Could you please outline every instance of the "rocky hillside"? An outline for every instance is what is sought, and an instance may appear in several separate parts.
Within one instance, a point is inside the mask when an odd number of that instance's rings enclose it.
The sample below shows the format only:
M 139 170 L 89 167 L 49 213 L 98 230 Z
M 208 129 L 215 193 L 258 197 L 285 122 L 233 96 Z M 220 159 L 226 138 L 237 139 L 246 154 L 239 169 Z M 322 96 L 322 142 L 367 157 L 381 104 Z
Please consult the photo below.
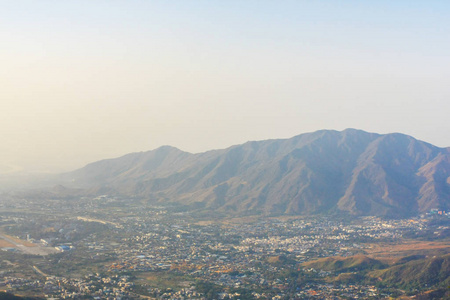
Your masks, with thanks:
M 196 154 L 187 153 L 173 147 L 165 146 L 152 151 L 129 154 L 119 158 L 100 161 L 70 173 L 62 174 L 66 186 L 89 189 L 92 193 L 99 192 L 141 197 L 152 201 L 177 202 L 192 208 L 252 214 L 307 214 L 344 212 L 361 215 L 405 216 L 427 211 L 434 208 L 443 209 L 450 208 L 450 148 L 439 148 L 403 134 L 376 134 L 353 129 L 341 131 L 325 130 L 300 135 L 289 139 L 270 140 L 246 143 L 225 149 Z

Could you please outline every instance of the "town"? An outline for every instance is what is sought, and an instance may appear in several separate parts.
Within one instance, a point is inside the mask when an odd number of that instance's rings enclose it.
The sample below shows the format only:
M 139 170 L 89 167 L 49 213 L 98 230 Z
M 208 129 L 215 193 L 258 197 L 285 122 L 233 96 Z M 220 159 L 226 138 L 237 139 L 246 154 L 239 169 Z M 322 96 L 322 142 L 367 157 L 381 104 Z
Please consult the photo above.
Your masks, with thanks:
M 0 205 L 4 212 L 1 216 L 0 289 L 16 295 L 53 298 L 136 299 L 286 299 L 303 298 L 320 299 L 371 298 L 376 299 L 403 294 L 404 290 L 387 287 L 370 280 L 329 280 L 339 276 L 338 272 L 310 267 L 307 262 L 329 257 L 346 258 L 361 255 L 369 255 L 389 259 L 401 258 L 405 253 L 382 253 L 380 245 L 394 245 L 425 238 L 433 243 L 433 250 L 446 254 L 450 248 L 448 237 L 450 229 L 449 214 L 444 211 L 433 210 L 426 214 L 406 219 L 384 219 L 376 217 L 326 216 L 303 217 L 295 216 L 242 216 L 230 219 L 190 212 L 178 206 L 152 204 L 138 199 L 122 199 L 107 195 L 74 199 L 53 200 L 5 195 Z M 422 255 L 424 248 L 408 255 Z

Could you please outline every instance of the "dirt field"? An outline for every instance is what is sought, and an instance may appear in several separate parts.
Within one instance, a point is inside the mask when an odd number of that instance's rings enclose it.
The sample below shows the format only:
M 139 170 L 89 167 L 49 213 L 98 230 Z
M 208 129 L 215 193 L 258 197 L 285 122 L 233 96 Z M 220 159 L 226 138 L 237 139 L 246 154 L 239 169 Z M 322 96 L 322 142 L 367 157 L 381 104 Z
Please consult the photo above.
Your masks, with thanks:
M 59 251 L 52 247 L 45 247 L 22 240 L 5 234 L 0 231 L 0 247 L 9 247 L 14 248 L 24 253 L 35 255 L 46 255 L 59 252 Z
M 185 277 L 169 274 L 166 272 L 159 272 L 155 274 L 153 273 L 142 273 L 138 275 L 139 281 L 153 287 L 174 288 L 189 287 L 194 282 L 185 281 Z
M 25 246 L 28 247 L 37 247 L 37 245 L 27 241 L 23 240 L 17 238 L 6 234 L 2 232 L 0 232 L 0 239 L 4 240 L 6 239 L 11 240 L 15 242 Z
M 0 248 L 7 247 L 14 247 L 14 244 L 8 242 L 2 239 L 0 239 Z

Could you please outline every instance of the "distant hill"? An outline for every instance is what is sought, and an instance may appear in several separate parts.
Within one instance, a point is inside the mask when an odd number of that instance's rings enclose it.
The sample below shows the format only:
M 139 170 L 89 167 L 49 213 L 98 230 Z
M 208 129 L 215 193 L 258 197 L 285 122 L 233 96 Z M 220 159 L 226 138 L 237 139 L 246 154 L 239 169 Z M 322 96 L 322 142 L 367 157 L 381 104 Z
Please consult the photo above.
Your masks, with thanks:
M 17 296 L 13 294 L 1 291 L 0 292 L 0 300 L 34 300 L 43 299 L 45 298 L 31 297 L 23 297 Z
M 367 270 L 381 269 L 387 267 L 381 261 L 367 257 L 368 256 L 359 255 L 358 256 L 344 257 L 332 257 L 324 258 L 301 264 L 306 268 L 313 268 L 317 270 L 329 271 L 342 273 L 347 272 L 356 272 L 360 271 Z
M 145 198 L 149 201 L 179 203 L 189 208 L 218 211 L 235 214 L 311 214 L 344 212 L 356 215 L 407 216 L 434 209 L 450 209 L 450 148 L 440 148 L 399 133 L 381 135 L 352 129 L 341 131 L 323 130 L 285 139 L 250 142 L 225 149 L 196 154 L 191 154 L 169 146 L 165 146 L 152 151 L 129 154 L 118 158 L 99 161 L 78 170 L 61 175 L 63 185 L 73 188 L 83 188 L 92 193 L 104 193 Z
M 361 255 L 346 257 L 329 257 L 303 263 L 302 267 L 307 270 L 312 268 L 318 271 L 327 271 L 331 272 L 330 276 L 325 280 L 334 282 L 353 283 L 357 282 L 361 283 L 376 284 L 382 287 L 394 287 L 410 291 L 418 290 L 443 289 L 443 293 L 447 292 L 450 285 L 450 254 L 441 256 L 437 256 L 426 258 L 423 256 L 405 257 L 401 259 L 394 265 L 389 266 L 378 260 Z
M 369 273 L 368 275 L 372 277 L 377 278 L 383 282 L 387 286 L 409 289 L 420 289 L 429 286 L 438 286 L 446 288 L 450 285 L 450 254 L 447 255 L 411 261 L 403 264 L 398 265 L 382 270 L 377 270 Z

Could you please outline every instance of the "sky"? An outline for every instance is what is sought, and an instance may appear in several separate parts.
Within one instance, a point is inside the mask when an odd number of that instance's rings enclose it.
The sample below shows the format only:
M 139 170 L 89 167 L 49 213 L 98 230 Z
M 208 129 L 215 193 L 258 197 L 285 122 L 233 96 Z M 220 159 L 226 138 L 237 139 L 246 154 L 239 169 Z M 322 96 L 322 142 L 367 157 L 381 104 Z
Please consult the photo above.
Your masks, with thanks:
M 356 128 L 377 133 L 401 132 L 441 147 L 450 147 L 450 1 L 234 1 L 188 1 L 90 0 L 42 1 L 0 0 L 0 171 L 58 172 L 72 170 L 94 161 L 169 145 L 194 153 L 224 148 L 247 141 L 289 137 L 322 129 Z

